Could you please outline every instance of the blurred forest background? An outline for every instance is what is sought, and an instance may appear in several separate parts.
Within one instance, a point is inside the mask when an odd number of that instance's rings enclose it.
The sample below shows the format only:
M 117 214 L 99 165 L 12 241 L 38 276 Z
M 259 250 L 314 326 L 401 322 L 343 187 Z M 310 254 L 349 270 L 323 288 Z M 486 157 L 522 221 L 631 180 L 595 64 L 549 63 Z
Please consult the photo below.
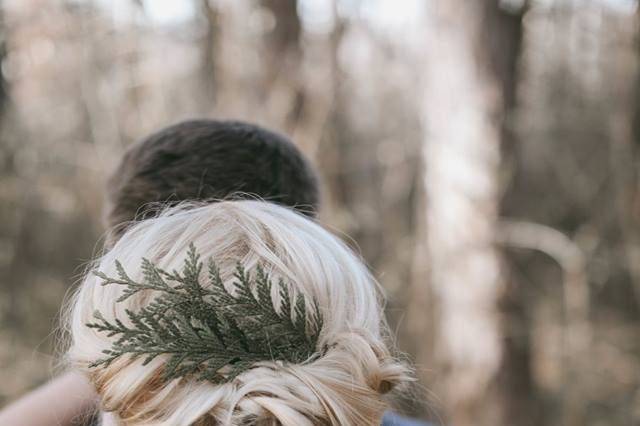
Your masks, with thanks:
M 168 124 L 192 117 L 238 118 L 260 123 L 291 136 L 322 173 L 324 191 L 323 222 L 354 240 L 389 294 L 388 314 L 401 349 L 414 361 L 422 390 L 399 402 L 406 413 L 451 425 L 640 425 L 640 15 L 634 0 L 2 0 L 0 14 L 0 406 L 51 377 L 56 361 L 56 329 L 63 296 L 76 282 L 84 264 L 100 249 L 103 184 L 127 145 Z

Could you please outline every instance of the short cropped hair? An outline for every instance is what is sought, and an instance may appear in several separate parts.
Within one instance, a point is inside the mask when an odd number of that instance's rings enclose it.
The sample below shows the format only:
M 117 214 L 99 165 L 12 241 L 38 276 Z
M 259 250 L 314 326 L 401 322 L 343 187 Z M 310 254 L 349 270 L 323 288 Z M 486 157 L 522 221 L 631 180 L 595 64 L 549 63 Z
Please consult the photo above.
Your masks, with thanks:
M 320 197 L 317 177 L 313 168 L 292 142 L 284 136 L 252 124 L 236 121 L 222 121 L 201 119 L 182 122 L 163 129 L 130 147 L 108 181 L 106 194 L 105 221 L 110 234 L 111 243 L 122 235 L 130 223 L 155 215 L 154 205 L 171 205 L 186 201 L 196 201 L 250 198 L 258 198 L 293 208 L 304 214 L 312 217 L 316 215 Z

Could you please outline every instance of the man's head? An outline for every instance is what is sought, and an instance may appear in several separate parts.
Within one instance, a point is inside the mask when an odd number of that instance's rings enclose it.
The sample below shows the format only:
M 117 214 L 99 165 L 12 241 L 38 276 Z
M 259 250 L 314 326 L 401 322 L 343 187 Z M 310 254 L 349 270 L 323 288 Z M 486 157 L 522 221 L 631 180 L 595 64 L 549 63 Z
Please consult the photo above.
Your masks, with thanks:
M 153 215 L 154 210 L 148 208 L 155 203 L 174 204 L 184 201 L 199 201 L 258 197 L 268 201 L 292 207 L 309 216 L 315 216 L 318 209 L 319 197 L 318 181 L 314 170 L 300 152 L 286 137 L 251 124 L 235 121 L 195 120 L 180 123 L 166 128 L 131 146 L 108 181 L 105 214 L 106 224 L 110 231 L 108 245 L 118 239 L 127 228 L 127 223 Z

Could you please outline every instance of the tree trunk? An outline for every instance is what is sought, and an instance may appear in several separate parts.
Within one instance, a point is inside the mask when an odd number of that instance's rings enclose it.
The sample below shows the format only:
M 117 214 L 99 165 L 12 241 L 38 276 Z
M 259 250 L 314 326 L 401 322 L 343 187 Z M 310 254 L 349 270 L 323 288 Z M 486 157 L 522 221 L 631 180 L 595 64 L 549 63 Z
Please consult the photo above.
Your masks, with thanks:
M 512 425 L 517 424 L 523 426 L 540 424 L 539 408 L 536 404 L 535 392 L 531 369 L 531 359 L 530 338 L 531 326 L 527 313 L 527 303 L 524 290 L 526 282 L 512 272 L 513 261 L 509 252 L 503 251 L 504 261 L 507 271 L 505 275 L 505 289 L 499 300 L 499 306 L 502 320 L 503 344 L 502 364 L 498 374 L 498 394 L 503 424 Z M 485 39 L 490 49 L 491 70 L 501 87 L 502 103 L 503 108 L 500 126 L 501 142 L 501 153 L 504 164 L 508 164 L 512 170 L 511 180 L 500 203 L 499 213 L 509 215 L 520 206 L 512 202 L 513 195 L 525 190 L 519 184 L 523 168 L 519 161 L 518 143 L 513 119 L 517 105 L 518 65 L 522 49 L 523 29 L 522 20 L 528 8 L 528 4 L 518 8 L 506 9 L 497 1 L 488 1 L 486 5 Z
M 305 103 L 305 92 L 300 72 L 302 56 L 300 45 L 302 29 L 297 10 L 297 0 L 261 0 L 262 6 L 271 12 L 275 22 L 275 27 L 265 36 L 265 70 L 263 87 L 267 90 L 269 108 L 275 110 L 281 110 L 279 113 L 284 120 L 287 131 L 293 131 L 298 122 L 302 119 Z M 287 102 L 279 102 L 282 92 Z M 285 104 L 284 110 L 280 105 Z
M 345 95 L 343 91 L 343 75 L 339 65 L 338 53 L 346 29 L 344 21 L 337 15 L 337 5 L 335 0 L 332 3 L 335 26 L 329 36 L 327 43 L 328 71 L 330 76 L 330 83 L 328 87 L 330 105 L 320 138 L 322 149 L 317 149 L 317 162 L 324 181 L 324 191 L 322 204 L 322 216 L 330 223 L 348 233 L 351 231 L 346 224 L 341 221 L 339 217 L 344 217 L 348 202 L 347 189 L 348 185 L 345 181 L 345 174 L 340 172 L 348 168 L 345 142 L 347 138 L 346 134 L 348 125 L 345 118 Z
M 503 341 L 498 314 L 498 302 L 504 287 L 499 252 L 493 247 L 499 207 L 498 176 L 500 160 L 501 122 L 504 112 L 502 95 L 504 89 L 492 58 L 492 52 L 486 40 L 485 13 L 496 1 L 436 0 L 431 7 L 428 40 L 428 56 L 432 59 L 426 72 L 424 106 L 425 141 L 423 154 L 425 166 L 427 256 L 430 262 L 430 282 L 437 310 L 434 355 L 443 374 L 435 391 L 444 402 L 448 423 L 457 425 L 500 424 L 501 411 L 497 401 L 490 402 L 487 396 L 495 381 L 502 360 Z
M 212 108 L 216 99 L 216 86 L 219 81 L 218 74 L 218 69 L 216 65 L 216 58 L 218 54 L 219 32 L 219 11 L 213 6 L 211 1 L 207 0 L 201 0 L 201 12 L 205 19 L 206 23 L 206 31 L 202 41 L 202 52 L 201 67 L 202 83 L 203 89 L 202 94 L 203 98 L 202 102 L 205 110 Z
M 297 0 L 262 0 L 262 6 L 266 8 L 272 13 L 275 20 L 275 26 L 266 38 L 275 61 L 288 54 L 293 50 L 295 54 L 299 49 L 299 43 L 301 31 L 301 26 L 297 11 Z

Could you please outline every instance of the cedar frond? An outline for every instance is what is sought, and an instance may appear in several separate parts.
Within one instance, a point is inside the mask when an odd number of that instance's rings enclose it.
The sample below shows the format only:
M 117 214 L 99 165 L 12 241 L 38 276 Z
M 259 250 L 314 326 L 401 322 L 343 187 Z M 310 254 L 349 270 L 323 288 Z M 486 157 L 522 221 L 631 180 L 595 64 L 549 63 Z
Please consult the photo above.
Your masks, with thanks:
M 318 342 L 323 322 L 319 308 L 315 300 L 310 305 L 300 293 L 294 299 L 282 279 L 276 284 L 281 301 L 278 309 L 273 301 L 271 279 L 261 266 L 257 266 L 255 279 L 240 263 L 236 267 L 232 292 L 226 289 L 214 262 L 210 259 L 207 271 L 210 288 L 200 285 L 203 263 L 194 245 L 190 244 L 182 271 L 165 272 L 146 259 L 142 259 L 143 282 L 137 282 L 129 277 L 120 263 L 116 261 L 117 278 L 111 278 L 100 272 L 94 273 L 103 280 L 102 285 L 120 285 L 125 287 L 117 302 L 122 302 L 141 291 L 150 290 L 158 293 L 149 304 L 137 312 L 126 310 L 130 325 L 125 325 L 119 318 L 110 323 L 97 310 L 94 314 L 95 321 L 86 325 L 117 339 L 110 349 L 104 351 L 105 357 L 94 362 L 90 367 L 105 365 L 122 356 L 143 357 L 145 365 L 160 355 L 167 357 L 163 378 L 167 380 L 193 375 L 198 380 L 207 380 L 218 384 L 228 382 L 260 361 L 275 360 L 293 363 L 301 363 L 316 357 L 319 351 Z

